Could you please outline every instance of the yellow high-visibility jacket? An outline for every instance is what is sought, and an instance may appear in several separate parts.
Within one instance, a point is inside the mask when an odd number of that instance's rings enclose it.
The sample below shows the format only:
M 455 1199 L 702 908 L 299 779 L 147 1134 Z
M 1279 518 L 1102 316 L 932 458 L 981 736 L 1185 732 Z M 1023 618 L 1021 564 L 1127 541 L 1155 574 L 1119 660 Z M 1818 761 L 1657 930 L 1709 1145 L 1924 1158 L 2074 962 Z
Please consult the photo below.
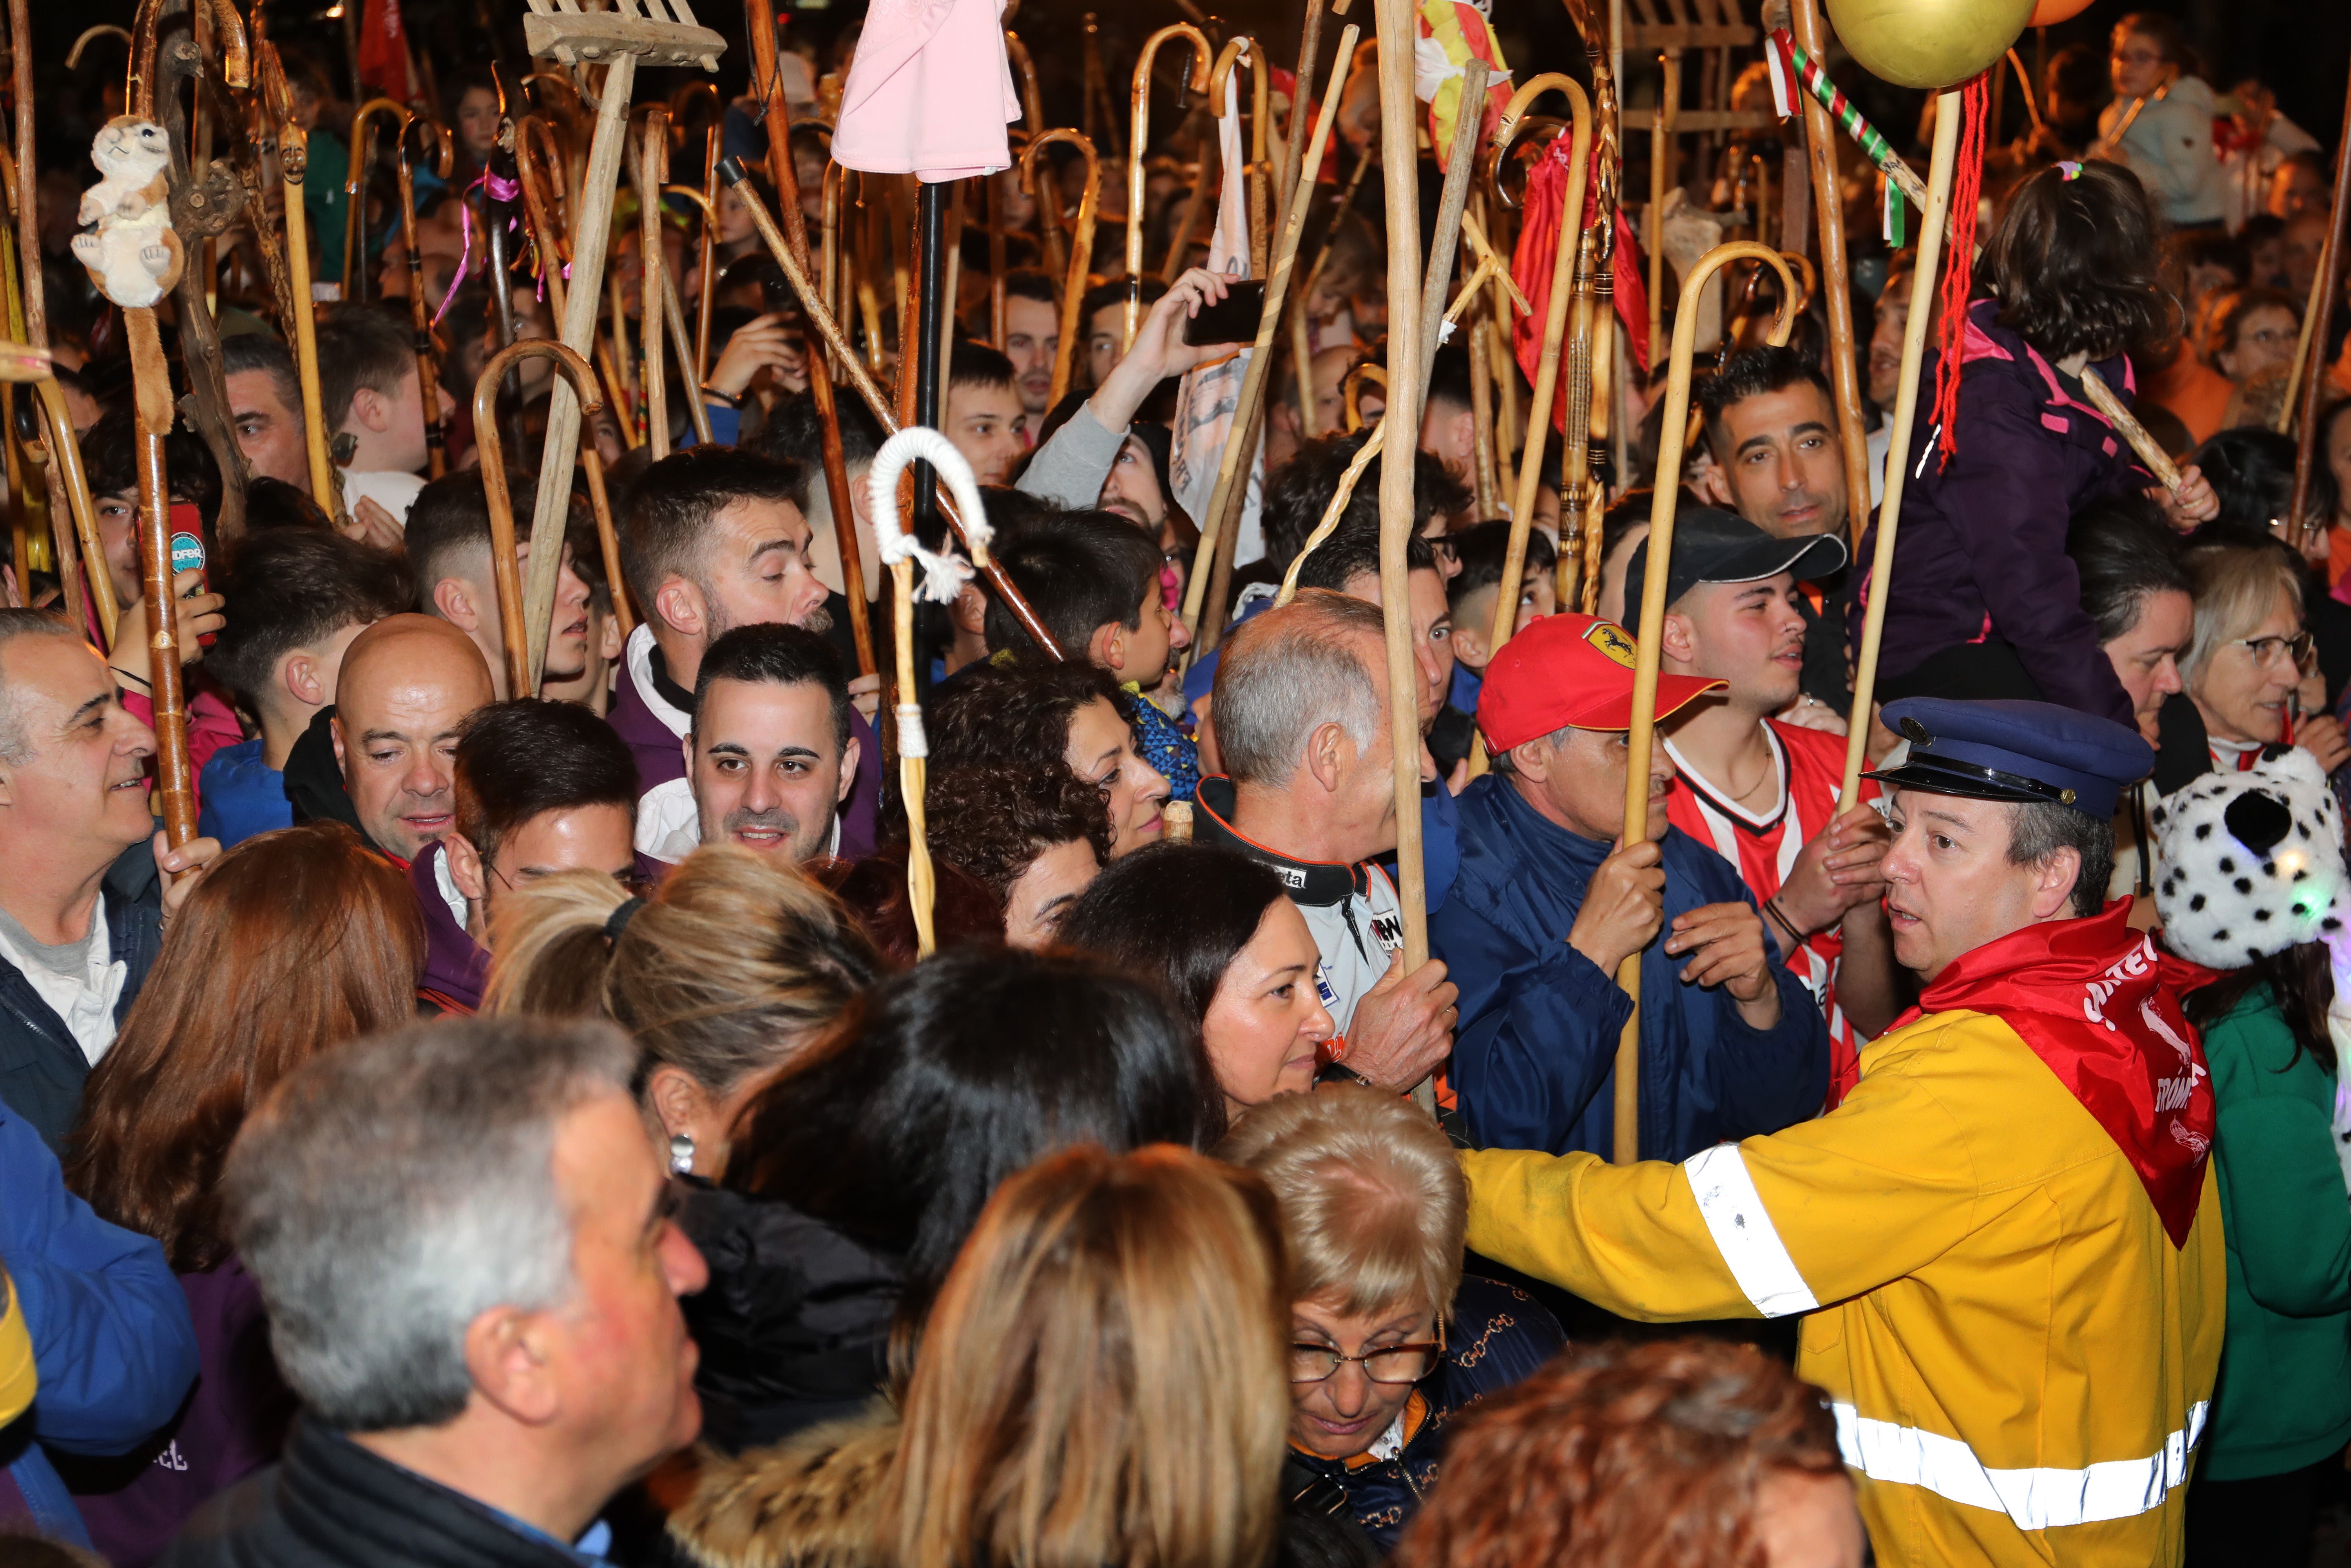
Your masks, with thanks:
M 1592 1155 L 1487 1149 L 1462 1155 L 1470 1184 L 1469 1247 L 1625 1316 L 1662 1322 L 1804 1312 L 1798 1372 L 1827 1391 L 1880 1563 L 2145 1568 L 2180 1561 L 2187 1479 L 2220 1356 L 2226 1284 L 2220 1205 L 2210 1164 L 2186 1246 L 2175 1249 L 2130 1162 L 2110 1136 L 2011 1028 L 1991 1014 L 1953 1010 L 1920 1019 L 1864 1050 L 1861 1082 L 1833 1113 L 1782 1132 L 1704 1151 L 1678 1166 L 1656 1161 L 1614 1167 Z
M 37 1372 L 21 1303 L 5 1267 L 0 1267 L 0 1427 L 15 1420 L 32 1402 L 37 1386 Z

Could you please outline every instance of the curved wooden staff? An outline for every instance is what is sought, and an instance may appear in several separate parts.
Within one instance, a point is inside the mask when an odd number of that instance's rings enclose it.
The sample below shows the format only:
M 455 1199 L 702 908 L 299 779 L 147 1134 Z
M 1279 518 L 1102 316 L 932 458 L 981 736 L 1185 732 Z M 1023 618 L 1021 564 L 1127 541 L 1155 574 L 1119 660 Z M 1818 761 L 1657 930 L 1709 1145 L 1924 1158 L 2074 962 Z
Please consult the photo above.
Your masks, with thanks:
M 1838 800 L 1855 800 L 1871 728 L 1877 667 L 1902 497 L 1910 465 L 1908 457 L 1928 319 L 1932 314 L 1963 108 L 1960 91 L 1939 93 L 1926 202 L 1912 282 L 1911 319 L 1906 326 L 1896 401 L 1889 423 L 1888 455 L 1872 562 L 1864 586 L 1865 602 L 1863 634 L 1855 667 L 1848 747 Z M 1970 265 L 1963 256 L 1955 265 Z
M 66 605 L 78 606 L 86 587 L 97 615 L 103 647 L 112 650 L 120 612 L 96 522 L 86 474 L 62 389 L 51 376 L 32 382 L 35 406 L 46 430 L 39 457 L 47 471 L 53 543 Z M 82 561 L 98 562 L 94 570 L 83 571 Z M 57 503 L 61 495 L 67 503 L 63 516 Z
M 928 956 L 936 949 L 933 919 L 934 875 L 927 842 L 925 803 L 927 747 L 921 706 L 912 688 L 914 569 L 920 552 L 898 514 L 899 479 L 914 462 L 927 462 L 954 494 L 967 521 L 958 526 L 977 566 L 985 570 L 992 564 L 987 551 L 989 532 L 978 490 L 967 462 L 946 437 L 927 427 L 910 426 L 893 434 L 875 455 L 867 481 L 879 554 L 893 575 L 894 639 L 899 686 L 893 709 L 900 768 L 900 790 L 908 821 L 908 898 L 917 935 L 918 956 Z M 955 583 L 939 581 L 946 560 L 926 559 L 926 596 L 935 598 L 943 587 L 952 598 Z
M 1340 92 L 1359 28 L 1353 24 L 1346 27 L 1330 88 L 1325 96 L 1266 281 L 1265 298 L 1258 330 L 1237 397 L 1231 428 L 1240 439 L 1228 440 L 1220 455 L 1218 475 L 1206 512 L 1199 521 L 1202 531 L 1186 586 L 1184 612 L 1186 628 L 1193 633 L 1195 655 L 1216 643 L 1222 619 L 1203 627 L 1203 605 L 1218 551 L 1218 536 L 1228 512 L 1236 512 L 1247 464 L 1254 461 L 1256 441 L 1247 434 L 1255 427 L 1273 357 L 1272 340 L 1280 321 L 1315 175 L 1327 146 Z
M 288 117 L 280 127 L 279 141 L 287 258 L 293 304 L 294 343 L 305 423 L 306 451 L 313 499 L 328 516 L 340 521 L 343 512 L 332 465 L 329 460 L 318 358 L 307 217 L 304 204 L 304 184 L 307 175 L 307 133 Z
M 1698 312 L 1691 308 L 1676 314 L 1638 626 L 1622 843 L 1644 842 L 1648 833 L 1649 785 L 1663 619 L 1685 442 Z M 1614 1163 L 1629 1164 L 1639 1158 L 1637 1108 L 1642 949 L 1634 951 L 1620 965 L 1616 983 L 1633 1001 L 1633 1010 L 1624 1027 L 1615 1061 Z M 1700 258 L 1684 281 L 1682 298 L 1695 301 L 1702 286 L 1724 265 L 1743 258 L 1760 259 L 1779 269 L 1785 287 L 1770 340 L 1775 347 L 1785 344 L 1794 324 L 1795 279 L 1778 253 L 1766 246 L 1742 241 L 1721 245 Z
M 804 313 L 887 435 L 896 435 L 904 424 L 891 401 L 856 355 L 810 278 L 737 158 L 722 159 L 720 173 L 745 204 L 775 260 L 802 303 Z M 998 562 L 981 548 L 972 551 L 992 593 L 1004 604 L 1040 649 L 1057 661 L 1066 656 L 1043 622 Z M 941 514 L 971 549 L 961 517 L 946 497 L 940 498 Z M 844 574 L 856 559 L 853 537 L 844 551 Z
M 1856 545 L 1870 493 L 1861 351 L 1852 306 L 1835 130 L 1828 107 L 1809 92 L 1803 95 L 1804 123 L 1823 277 L 1829 284 L 1824 298 L 1829 330 L 1831 379 L 1848 489 L 1846 538 Z M 1823 47 L 1819 0 L 1792 0 L 1792 37 L 1807 52 L 1817 57 Z M 2028 82 L 2024 97 L 2031 107 L 2034 97 Z
M 698 195 L 703 215 L 698 248 L 700 283 L 693 356 L 695 396 L 699 402 L 699 388 L 708 378 L 710 367 L 709 350 L 716 290 L 716 253 L 717 221 L 718 182 L 716 169 L 723 135 L 721 123 L 714 123 L 705 133 L 702 185 Z
M 1390 380 L 1385 368 L 1373 361 L 1364 361 L 1351 368 L 1343 382 L 1343 408 L 1345 434 L 1353 435 L 1364 429 L 1367 422 L 1361 407 L 1362 390 L 1366 382 L 1375 383 L 1383 392 L 1383 421 Z
M 407 108 L 387 97 L 369 100 L 357 110 L 352 123 L 350 169 L 346 182 L 347 209 L 342 299 L 358 302 L 365 298 L 365 267 L 361 253 L 365 243 L 364 192 L 372 162 L 374 119 L 387 113 L 396 118 L 397 133 L 403 135 L 412 115 Z
M 2305 313 L 2305 325 L 2315 322 L 2308 390 L 2304 396 L 2289 516 L 2298 538 L 2310 521 L 2306 518 L 2314 462 L 2317 459 L 2317 434 L 2324 405 L 2324 374 L 2314 362 L 2328 342 L 2337 292 L 2332 281 L 2340 271 L 2344 251 L 2346 201 L 2351 195 L 2351 93 L 2346 94 L 2346 120 L 2338 140 L 2336 175 L 2330 211 L 2328 236 L 2322 251 L 2314 308 Z
M 413 170 L 409 151 L 409 131 L 423 127 L 429 143 L 438 145 L 434 166 L 438 178 L 448 181 L 454 169 L 454 141 L 446 128 L 430 118 L 412 115 L 401 129 L 396 152 L 402 238 L 410 285 L 409 300 L 428 450 L 428 476 L 439 479 L 446 471 L 446 427 L 440 412 L 437 352 L 432 324 L 433 308 L 425 297 L 423 259 L 418 248 Z
M 1054 361 L 1049 406 L 1057 406 L 1068 391 L 1077 340 L 1083 327 L 1080 315 L 1096 225 L 1101 176 L 1098 154 L 1092 141 L 1077 131 L 1054 128 L 1032 138 L 1020 155 L 1019 171 L 1023 189 L 1037 197 L 1041 210 L 1049 198 L 1033 175 L 1041 149 L 1057 141 L 1076 147 L 1084 162 L 1087 179 L 1078 211 L 1070 257 L 1061 289 L 1060 336 Z M 1050 199 L 1057 205 L 1060 196 L 1056 189 Z
M 1582 476 L 1581 517 L 1570 519 L 1562 496 L 1562 547 L 1554 569 L 1558 605 L 1576 604 L 1579 590 L 1585 613 L 1595 612 L 1607 490 L 1600 474 L 1624 475 L 1623 461 L 1611 462 L 1611 428 L 1621 423 L 1616 400 L 1618 340 L 1621 334 L 1614 301 L 1616 225 L 1622 172 L 1617 87 L 1607 55 L 1595 37 L 1586 47 L 1593 76 L 1596 151 L 1593 224 L 1587 229 L 1594 246 L 1581 280 L 1580 341 L 1588 353 L 1588 386 L 1584 401 L 1583 455 L 1577 467 Z
M 519 340 L 491 357 L 477 378 L 473 402 L 480 466 L 490 520 L 492 564 L 510 697 L 536 695 L 537 684 L 525 613 L 522 574 L 502 439 L 495 417 L 500 382 L 521 359 L 547 358 L 572 385 L 584 412 L 591 414 L 601 407 L 592 371 L 583 358 L 556 340 Z M 599 510 L 599 533 L 616 606 L 624 599 L 616 539 L 608 516 Z M 559 484 L 567 476 L 543 468 L 538 481 L 541 487 Z
M 1131 349 L 1141 321 L 1140 289 L 1143 273 L 1143 222 L 1145 180 L 1144 161 L 1149 131 L 1149 93 L 1155 54 L 1171 37 L 1189 43 L 1193 50 L 1188 89 L 1205 93 L 1214 50 L 1199 28 L 1188 23 L 1176 23 L 1155 31 L 1144 43 L 1132 75 L 1127 213 L 1125 240 L 1126 297 L 1121 352 Z
M 673 347 L 679 357 L 682 377 L 687 383 L 688 413 L 700 444 L 712 444 L 715 439 L 701 388 L 707 376 L 705 360 L 710 318 L 707 303 L 715 295 L 714 279 L 706 269 L 704 273 L 703 295 L 705 303 L 697 327 L 704 335 L 698 340 L 689 336 L 675 281 L 664 268 L 663 282 L 665 315 L 670 326 Z M 699 208 L 705 237 L 715 225 L 715 205 L 706 201 L 703 192 L 690 186 L 672 184 L 661 187 L 662 194 L 685 200 Z

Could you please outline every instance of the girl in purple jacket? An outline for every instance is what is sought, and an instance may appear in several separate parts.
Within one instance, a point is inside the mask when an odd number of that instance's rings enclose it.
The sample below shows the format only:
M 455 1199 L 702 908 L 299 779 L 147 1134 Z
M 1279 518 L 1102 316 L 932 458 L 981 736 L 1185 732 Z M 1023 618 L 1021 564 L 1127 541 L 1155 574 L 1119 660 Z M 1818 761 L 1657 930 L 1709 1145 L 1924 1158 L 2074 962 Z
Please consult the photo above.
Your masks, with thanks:
M 1941 353 L 1931 350 L 1921 368 L 1920 410 L 1907 454 L 1891 455 L 1907 463 L 1876 694 L 1882 702 L 1912 695 L 2048 700 L 2131 725 L 2132 705 L 2101 651 L 2064 542 L 2071 516 L 2091 503 L 2125 489 L 2148 490 L 2182 530 L 2217 515 L 2212 488 L 2190 465 L 2177 493 L 2160 488 L 2082 391 L 2085 365 L 2127 402 L 2136 387 L 2127 352 L 2161 339 L 2176 304 L 2159 285 L 2160 223 L 2136 176 L 2116 163 L 2061 163 L 2036 175 L 2016 192 L 1986 246 L 1965 324 L 1957 409 L 1949 436 L 1928 412 Z M 1860 571 L 1848 596 L 1848 630 L 1857 646 L 1863 611 L 1876 585 Z M 1876 545 L 1873 521 L 1855 555 L 1868 562 Z

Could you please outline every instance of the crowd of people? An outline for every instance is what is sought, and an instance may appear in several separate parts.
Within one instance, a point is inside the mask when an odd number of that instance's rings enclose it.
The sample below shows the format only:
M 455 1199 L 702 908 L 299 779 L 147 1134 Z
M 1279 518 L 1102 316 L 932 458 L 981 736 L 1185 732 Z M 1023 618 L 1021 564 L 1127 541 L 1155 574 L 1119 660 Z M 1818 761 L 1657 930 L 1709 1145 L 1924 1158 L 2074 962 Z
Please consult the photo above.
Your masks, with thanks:
M 1186 617 L 1217 460 L 1190 401 L 1235 350 L 1186 329 L 1237 283 L 1208 235 L 1213 122 L 1179 116 L 1069 280 L 1049 275 L 1079 161 L 987 177 L 993 234 L 964 230 L 938 423 L 983 489 L 993 565 L 897 627 L 869 493 L 883 426 L 826 369 L 742 199 L 656 218 L 684 315 L 714 325 L 710 371 L 597 412 L 577 471 L 525 467 L 551 416 L 545 360 L 485 398 L 508 436 L 502 503 L 474 382 L 503 340 L 557 329 L 530 277 L 483 282 L 468 204 L 505 179 L 514 83 L 451 68 L 455 172 L 351 164 L 335 81 L 287 43 L 323 279 L 314 389 L 235 230 L 222 238 L 220 369 L 236 450 L 179 429 L 162 442 L 170 508 L 207 561 L 173 578 L 175 643 L 155 637 L 138 534 L 152 459 L 118 323 L 47 229 L 51 346 L 91 498 L 90 590 L 20 527 L 0 609 L 0 1563 L 1135 1567 L 2304 1563 L 2351 1444 L 2351 1126 L 2337 1060 L 2351 929 L 2351 342 L 2311 343 L 2317 449 L 2279 432 L 2333 208 L 2329 164 L 2256 82 L 2218 99 L 2174 23 L 2137 14 L 2095 55 L 2058 53 L 2033 134 L 1987 160 L 1981 256 L 1928 337 L 1961 360 L 1948 419 L 1928 419 L 1944 350 L 1909 367 L 1921 417 L 1889 455 L 1914 256 L 1871 246 L 1873 192 L 1854 193 L 1866 453 L 1840 414 L 1824 304 L 1771 344 L 1763 310 L 1712 312 L 1682 473 L 1657 476 L 1667 367 L 1624 377 L 1625 459 L 1587 549 L 1554 438 L 1536 444 L 1533 519 L 1490 483 L 1497 399 L 1540 425 L 1516 368 L 1437 346 L 1416 441 L 1364 460 L 1387 403 L 1380 195 L 1338 176 L 1377 157 L 1376 50 L 1341 68 L 1340 125 L 1223 596 Z M 810 222 L 832 194 L 821 137 L 859 47 L 853 24 L 824 58 L 791 29 L 778 91 Z M 535 690 L 516 670 L 500 538 L 552 486 L 566 522 Z M 158 649 L 181 658 L 198 833 L 176 843 L 156 818 Z M 663 329 L 634 212 L 616 218 L 609 342 Z M 2160 482 L 2084 389 L 2096 375 L 2179 465 Z M 760 162 L 766 104 L 739 99 L 711 117 L 713 147 Z M 867 299 L 850 325 L 884 381 L 900 371 L 894 304 Z M 1886 465 L 1909 465 L 1890 577 L 1871 572 Z M 1413 527 L 1396 575 L 1380 474 L 1408 460 Z M 922 810 L 905 799 L 896 705 L 922 713 Z M 1865 619 L 1883 611 L 1874 705 L 1854 696 Z M 110 99 L 41 104 L 63 147 Z M 1656 483 L 1674 488 L 1670 559 L 1650 560 Z M 80 159 L 25 173 L 70 210 Z M 1643 621 L 1658 624 L 1654 711 L 1637 676 Z M 310 438 L 332 444 L 335 509 L 315 490 Z M 1123 275 L 1130 224 L 1166 280 Z M 1748 201 L 1743 142 L 1711 191 Z M 407 291 L 436 312 L 422 361 Z

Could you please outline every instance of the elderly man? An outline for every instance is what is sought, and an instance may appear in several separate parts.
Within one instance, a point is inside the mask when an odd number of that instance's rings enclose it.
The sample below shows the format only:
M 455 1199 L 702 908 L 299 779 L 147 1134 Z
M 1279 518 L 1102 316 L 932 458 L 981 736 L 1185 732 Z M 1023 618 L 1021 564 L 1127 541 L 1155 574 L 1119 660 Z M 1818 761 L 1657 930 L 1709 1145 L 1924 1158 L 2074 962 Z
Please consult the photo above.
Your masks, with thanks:
M 442 1568 L 572 1568 L 603 1544 L 590 1526 L 611 1495 L 697 1435 L 696 1353 L 676 1302 L 707 1281 L 703 1259 L 670 1219 L 667 1178 L 630 1090 L 637 1048 L 612 1026 L 502 1019 L 434 1023 L 313 1059 L 281 1084 L 246 1124 L 229 1159 L 223 1191 L 230 1231 L 268 1307 L 277 1366 L 306 1408 L 281 1460 L 201 1511 L 162 1561 L 174 1568 L 304 1568 L 325 1562 Z
M 645 795 L 637 827 L 637 849 L 653 859 L 674 864 L 701 843 L 726 841 L 794 862 L 827 856 L 845 857 L 841 809 L 856 779 L 862 745 L 852 727 L 853 710 L 838 655 L 819 634 L 786 624 L 736 627 L 709 646 L 699 670 L 693 725 L 684 746 L 688 776 L 658 786 Z
M 1327 591 L 1311 591 L 1245 624 L 1227 643 L 1213 697 L 1227 776 L 1201 779 L 1196 838 L 1258 859 L 1280 876 L 1315 937 L 1320 956 L 1315 985 L 1338 1032 L 1326 1048 L 1326 1061 L 1349 1077 L 1400 1092 L 1418 1083 L 1441 1063 L 1451 1045 L 1457 988 L 1434 959 L 1407 973 L 1403 967 L 1401 909 L 1389 879 L 1371 860 L 1395 848 L 1397 812 L 1382 613 L 1377 608 Z
M 1782 1128 L 1817 1111 L 1828 1082 L 1827 1034 L 1820 1008 L 1772 955 L 1757 906 L 1729 862 L 1668 825 L 1665 797 L 1674 768 L 1662 747 L 1651 758 L 1648 832 L 1627 844 L 1625 808 L 1634 693 L 1633 643 L 1617 626 L 1582 615 L 1554 615 L 1514 637 L 1489 665 L 1478 712 L 1495 770 L 1470 784 L 1460 800 L 1462 865 L 1447 901 L 1431 918 L 1432 946 L 1450 963 L 1462 988 L 1462 1021 L 1451 1074 L 1467 1131 L 1478 1146 L 1611 1153 L 1614 1055 L 1633 1004 L 1615 985 L 1620 961 L 1641 952 L 1641 1148 L 1678 1158 L 1723 1140 Z M 1661 720 L 1722 685 L 1717 680 L 1661 676 L 1656 705 Z
M 479 1008 L 496 912 L 507 894 L 559 872 L 589 869 L 632 884 L 638 870 L 632 848 L 638 794 L 634 761 L 624 743 L 593 713 L 579 705 L 541 698 L 520 698 L 487 705 L 467 716 L 453 754 L 454 827 L 439 841 L 426 844 L 409 872 L 424 919 L 428 954 L 418 988 L 423 1008 L 444 1013 L 468 1014 Z
M 427 844 L 443 837 L 453 824 L 453 755 L 465 718 L 495 695 L 488 666 L 465 633 L 445 622 L 420 614 L 400 614 L 378 622 L 352 640 L 343 657 L 334 705 L 322 708 L 287 758 L 285 786 L 297 821 L 326 818 L 342 821 L 405 870 Z
M 2118 789 L 2151 768 L 2151 749 L 2129 727 L 2049 705 L 1914 699 L 1888 705 L 1884 717 L 1911 742 L 1907 765 L 1877 776 L 1892 789 L 1895 841 L 1883 864 L 1896 959 L 1924 981 L 1919 1015 L 1864 1048 L 1860 1083 L 1834 1113 L 1780 1133 L 1701 1149 L 1683 1162 L 1606 1166 L 1591 1154 L 1470 1153 L 1470 1248 L 1614 1310 L 1650 1321 L 1807 1312 L 1797 1371 L 1827 1392 L 1878 1561 L 1892 1565 L 2147 1564 L 2180 1562 L 2188 1474 L 2218 1368 L 2227 1270 L 2209 1150 L 2217 1115 L 2199 1044 L 2179 1001 L 2195 978 L 2128 926 L 2122 900 L 2103 911 Z
M 125 711 L 107 664 L 68 622 L 42 612 L 0 608 L 0 1094 L 52 1148 L 59 1146 L 77 1117 L 81 1087 L 92 1064 L 108 1050 L 157 956 L 162 915 L 187 897 L 193 877 L 165 891 L 162 874 L 200 869 L 218 854 L 216 841 L 200 838 L 170 851 L 150 810 L 147 763 L 155 745 L 152 731 Z
M 712 643 L 731 628 L 768 622 L 826 631 L 826 590 L 810 570 L 811 531 L 799 503 L 805 478 L 793 465 L 726 447 L 700 446 L 679 453 L 649 467 L 631 492 L 622 538 L 624 571 L 645 620 L 626 643 L 609 721 L 635 752 L 644 790 L 684 779 L 701 662 Z M 875 841 L 875 810 L 881 788 L 880 747 L 863 713 L 852 714 L 852 730 L 860 742 L 842 819 L 841 854 L 852 860 L 872 852 Z M 671 806 L 640 805 L 640 828 L 667 812 L 672 829 L 679 825 L 673 792 Z

